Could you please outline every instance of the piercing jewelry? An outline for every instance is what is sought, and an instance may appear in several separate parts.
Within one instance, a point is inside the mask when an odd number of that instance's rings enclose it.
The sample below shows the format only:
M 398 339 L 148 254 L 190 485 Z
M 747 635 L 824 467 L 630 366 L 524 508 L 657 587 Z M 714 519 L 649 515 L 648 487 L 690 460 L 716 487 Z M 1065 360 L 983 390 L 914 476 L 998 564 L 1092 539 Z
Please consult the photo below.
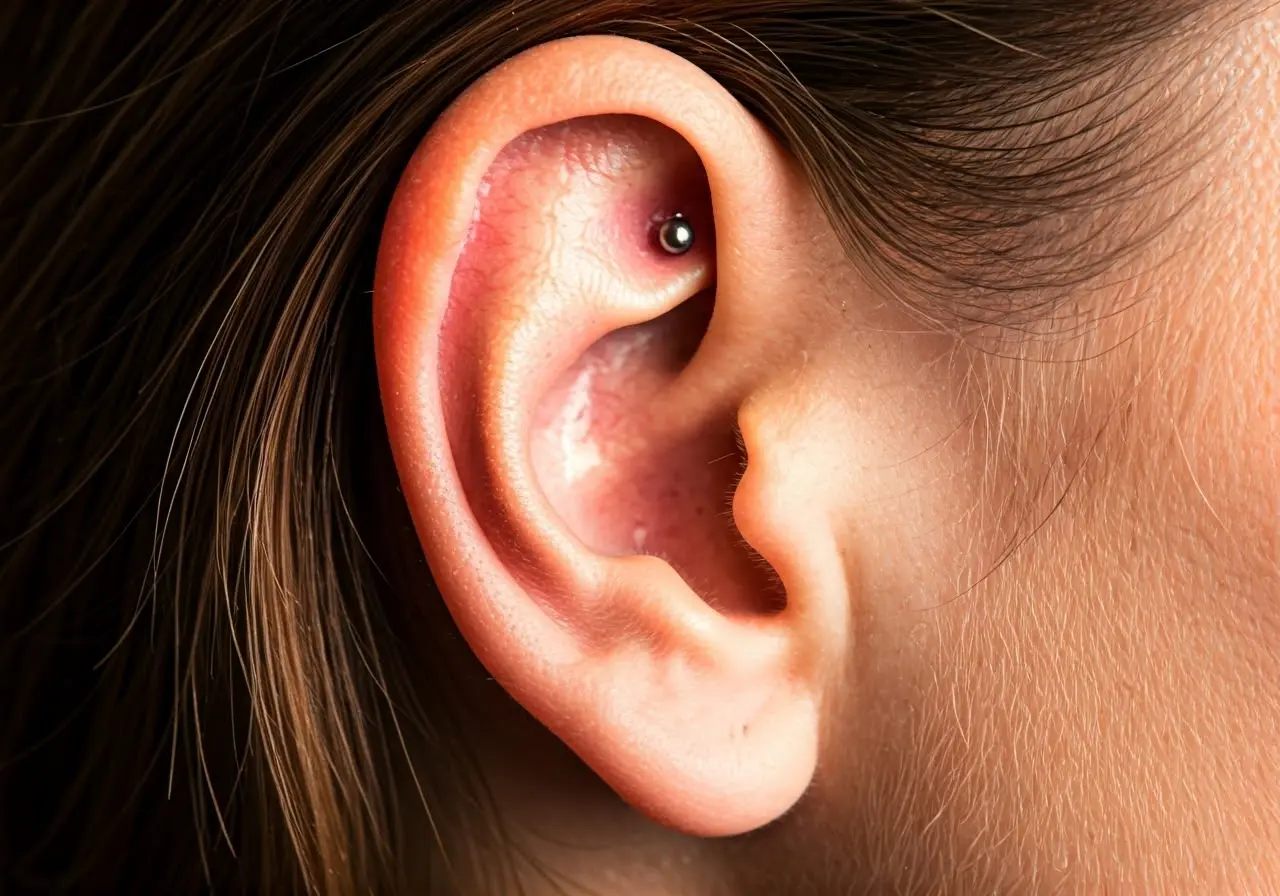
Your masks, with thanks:
M 662 223 L 658 231 L 658 240 L 662 249 L 670 255 L 683 255 L 691 249 L 694 241 L 694 231 L 690 223 L 681 214 L 677 213 Z

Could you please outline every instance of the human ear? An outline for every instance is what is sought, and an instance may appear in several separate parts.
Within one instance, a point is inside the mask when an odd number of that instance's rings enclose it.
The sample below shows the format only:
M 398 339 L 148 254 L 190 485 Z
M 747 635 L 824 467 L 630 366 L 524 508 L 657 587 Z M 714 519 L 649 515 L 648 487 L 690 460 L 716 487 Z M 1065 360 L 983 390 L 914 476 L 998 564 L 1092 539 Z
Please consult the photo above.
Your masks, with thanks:
M 797 508 L 788 496 L 787 460 L 770 440 L 785 422 L 787 402 L 773 400 L 803 354 L 807 314 L 779 315 L 794 286 L 793 246 L 811 239 L 812 217 L 786 157 L 764 129 L 715 81 L 681 58 L 633 40 L 591 36 L 542 45 L 497 68 L 460 97 L 435 124 L 403 174 L 381 238 L 375 285 L 375 343 L 384 412 L 401 484 L 432 574 L 464 638 L 491 675 L 631 804 L 664 824 L 700 835 L 731 835 L 765 825 L 787 811 L 807 789 L 817 762 L 823 686 L 845 629 L 845 571 L 820 507 Z M 666 251 L 657 236 L 661 222 L 678 214 L 693 228 L 693 246 L 682 254 Z

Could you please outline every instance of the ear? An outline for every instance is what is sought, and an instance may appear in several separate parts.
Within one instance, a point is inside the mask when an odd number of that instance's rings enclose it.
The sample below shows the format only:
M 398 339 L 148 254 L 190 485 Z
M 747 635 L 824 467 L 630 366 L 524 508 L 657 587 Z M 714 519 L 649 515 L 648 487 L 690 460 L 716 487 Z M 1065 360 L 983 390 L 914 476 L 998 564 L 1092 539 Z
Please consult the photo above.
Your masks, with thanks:
M 815 771 L 824 672 L 839 649 L 847 611 L 843 566 L 819 511 L 788 506 L 784 459 L 770 444 L 784 402 L 760 400 L 800 361 L 802 336 L 778 317 L 793 263 L 789 247 L 812 237 L 811 212 L 788 160 L 760 125 L 708 75 L 668 52 L 622 38 L 588 36 L 541 46 L 508 62 L 472 87 L 438 120 L 403 175 L 384 230 L 375 283 L 376 354 L 386 419 L 402 486 L 432 573 L 465 639 L 496 679 L 631 804 L 667 825 L 700 835 L 733 835 L 771 822 L 800 798 Z M 679 213 L 695 232 L 691 250 L 673 255 L 656 238 L 660 222 Z

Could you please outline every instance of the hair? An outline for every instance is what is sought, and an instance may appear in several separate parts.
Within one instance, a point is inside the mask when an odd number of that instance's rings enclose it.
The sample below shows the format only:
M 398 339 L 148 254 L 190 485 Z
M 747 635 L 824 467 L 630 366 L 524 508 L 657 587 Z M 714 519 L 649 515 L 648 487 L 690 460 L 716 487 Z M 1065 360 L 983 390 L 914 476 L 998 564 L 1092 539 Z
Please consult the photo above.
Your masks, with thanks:
M 0 12 L 0 53 L 18 65 L 0 104 L 0 328 L 7 340 L 0 354 L 0 638 L 0 672 L 10 693 L 0 744 L 0 889 L 11 892 L 122 888 L 143 880 L 165 893 L 197 888 L 391 892 L 403 883 L 405 819 L 423 814 L 438 830 L 429 861 L 437 892 L 463 891 L 506 854 L 501 821 L 472 762 L 451 680 L 476 668 L 439 602 L 420 599 L 429 578 L 396 486 L 376 396 L 369 307 L 373 259 L 383 214 L 403 166 L 434 119 L 473 80 L 516 52 L 552 39 L 593 32 L 630 36 L 668 48 L 702 67 L 759 117 L 793 154 L 850 255 L 929 325 L 1018 327 L 1046 318 L 1144 236 L 1124 211 L 1158 184 L 1178 105 L 1166 89 L 1179 46 L 1193 47 L 1209 0 L 397 0 L 145 4 L 119 1 L 76 4 L 9 2 Z

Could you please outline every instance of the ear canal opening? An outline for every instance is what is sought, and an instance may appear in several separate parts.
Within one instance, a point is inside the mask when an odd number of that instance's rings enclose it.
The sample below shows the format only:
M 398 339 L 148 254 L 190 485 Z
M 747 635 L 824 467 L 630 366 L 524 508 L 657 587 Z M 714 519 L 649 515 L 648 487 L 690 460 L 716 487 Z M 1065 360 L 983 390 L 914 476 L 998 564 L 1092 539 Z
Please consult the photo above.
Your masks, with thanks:
M 740 535 L 732 516 L 732 497 L 746 467 L 746 452 L 732 412 L 688 406 L 688 389 L 678 392 L 671 387 L 692 360 L 707 331 L 714 305 L 714 290 L 706 290 L 652 321 L 616 330 L 598 341 L 560 378 L 539 403 L 530 442 L 533 465 L 542 491 L 567 526 L 590 549 L 605 556 L 650 555 L 666 560 L 707 603 L 727 615 L 774 614 L 785 608 L 786 597 L 777 574 Z

